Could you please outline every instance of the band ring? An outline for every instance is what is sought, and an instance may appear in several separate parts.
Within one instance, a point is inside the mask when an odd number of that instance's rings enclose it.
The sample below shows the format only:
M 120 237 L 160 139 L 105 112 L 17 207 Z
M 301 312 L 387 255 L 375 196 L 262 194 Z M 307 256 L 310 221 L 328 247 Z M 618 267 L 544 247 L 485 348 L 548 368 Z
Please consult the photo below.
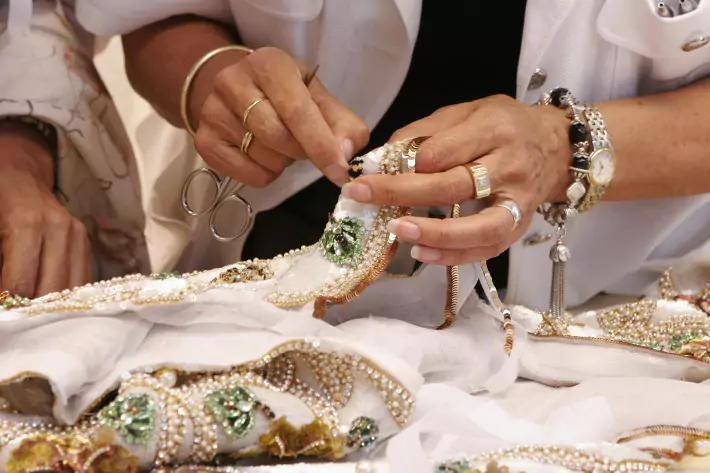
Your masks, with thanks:
M 240 149 L 242 153 L 243 154 L 248 156 L 248 150 L 250 146 L 253 139 L 254 135 L 251 131 L 247 131 L 244 136 L 241 143 Z
M 512 230 L 516 229 L 520 223 L 523 217 L 522 212 L 518 204 L 514 200 L 505 200 L 495 204 L 496 207 L 500 207 L 504 208 L 509 211 L 513 219 L 513 226 Z
M 247 123 L 248 118 L 252 110 L 265 99 L 264 97 L 261 97 L 254 99 L 250 104 L 245 110 L 243 114 L 243 117 L 242 122 L 245 129 L 249 130 Z
M 487 167 L 481 164 L 469 163 L 464 166 L 469 172 L 471 176 L 475 190 L 473 198 L 477 199 L 482 199 L 491 195 L 491 187 Z

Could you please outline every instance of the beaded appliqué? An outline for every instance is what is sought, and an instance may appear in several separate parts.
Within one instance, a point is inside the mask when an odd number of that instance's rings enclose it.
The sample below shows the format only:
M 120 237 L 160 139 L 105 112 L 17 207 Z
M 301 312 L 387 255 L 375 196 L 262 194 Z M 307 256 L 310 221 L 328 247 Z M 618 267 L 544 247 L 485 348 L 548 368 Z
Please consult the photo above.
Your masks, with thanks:
M 322 254 L 330 261 L 337 264 L 350 266 L 354 266 L 358 264 L 361 258 L 363 249 L 362 242 L 366 232 L 365 223 L 360 219 L 349 217 L 345 217 L 341 219 L 337 219 L 331 215 L 323 234 L 319 242 Z
M 7 473 L 50 472 L 69 472 L 86 473 L 99 471 L 106 473 L 138 473 L 139 460 L 125 449 L 119 446 L 109 444 L 107 440 L 100 438 L 92 440 L 77 434 L 71 435 L 59 435 L 48 433 L 41 433 L 27 436 L 11 454 L 4 466 Z
M 375 444 L 378 438 L 379 432 L 379 428 L 375 420 L 368 417 L 358 417 L 353 421 L 346 437 L 347 446 L 351 448 L 356 448 L 360 449 L 369 447 Z
M 232 284 L 267 280 L 273 278 L 274 273 L 267 261 L 255 260 L 235 264 L 234 266 L 220 273 L 216 278 L 211 281 L 215 284 Z
M 112 428 L 118 432 L 128 444 L 146 445 L 153 434 L 155 425 L 155 405 L 151 395 L 142 393 L 132 393 L 120 397 L 113 401 L 99 412 L 96 417 L 97 424 Z
M 224 432 L 230 439 L 235 440 L 244 436 L 253 428 L 256 416 L 257 402 L 253 393 L 239 384 L 234 384 L 224 388 L 213 392 L 207 395 L 204 402 L 207 409 L 221 425 Z

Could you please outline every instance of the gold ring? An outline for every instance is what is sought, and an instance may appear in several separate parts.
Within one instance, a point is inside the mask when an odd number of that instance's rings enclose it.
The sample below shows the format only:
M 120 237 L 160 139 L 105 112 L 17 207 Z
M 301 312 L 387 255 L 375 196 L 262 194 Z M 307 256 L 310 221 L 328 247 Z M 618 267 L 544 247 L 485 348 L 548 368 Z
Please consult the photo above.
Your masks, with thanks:
M 259 97 L 251 102 L 244 112 L 242 121 L 245 129 L 249 130 L 248 125 L 247 127 L 247 122 L 249 115 L 254 108 L 266 98 L 263 97 Z
M 248 155 L 248 150 L 251 144 L 254 135 L 251 131 L 247 131 L 242 140 L 240 148 L 241 152 L 245 155 Z
M 464 166 L 469 172 L 473 181 L 475 191 L 474 196 L 475 199 L 480 199 L 485 198 L 491 195 L 491 186 L 487 168 L 481 164 L 470 164 L 470 163 Z

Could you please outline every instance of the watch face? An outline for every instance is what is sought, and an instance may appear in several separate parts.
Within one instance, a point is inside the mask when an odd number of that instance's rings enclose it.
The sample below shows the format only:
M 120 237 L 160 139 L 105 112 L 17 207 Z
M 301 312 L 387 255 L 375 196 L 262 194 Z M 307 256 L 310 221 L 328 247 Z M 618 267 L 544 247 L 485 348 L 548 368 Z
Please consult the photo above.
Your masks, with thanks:
M 596 186 L 607 186 L 613 178 L 615 169 L 615 156 L 613 150 L 607 148 L 603 148 L 594 152 L 590 158 L 589 179 L 592 184 Z

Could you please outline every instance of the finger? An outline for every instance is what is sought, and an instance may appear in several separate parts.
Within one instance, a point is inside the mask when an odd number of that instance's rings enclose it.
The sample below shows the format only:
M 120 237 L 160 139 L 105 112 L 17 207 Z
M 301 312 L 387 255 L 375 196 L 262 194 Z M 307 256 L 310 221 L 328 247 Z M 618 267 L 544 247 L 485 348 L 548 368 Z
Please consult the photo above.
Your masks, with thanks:
M 241 142 L 241 138 L 235 138 L 231 128 L 226 123 L 241 125 L 246 111 L 258 98 L 265 98 L 249 111 L 247 126 L 268 148 L 294 159 L 303 158 L 307 155 L 296 139 L 281 119 L 264 92 L 252 81 L 254 73 L 245 60 L 236 66 L 225 70 L 216 77 L 214 89 L 216 94 L 207 99 L 201 112 L 200 123 L 201 128 L 203 120 L 216 127 L 218 123 L 224 122 L 221 128 L 222 132 L 226 135 L 232 136 L 230 142 L 237 147 Z M 224 111 L 228 109 L 229 113 L 225 115 Z
M 462 122 L 471 112 L 471 107 L 466 104 L 445 107 L 438 110 L 431 115 L 416 121 L 400 129 L 394 133 L 388 142 L 391 143 L 422 136 L 431 136 L 451 128 Z
M 341 143 L 341 147 L 346 160 L 350 160 L 354 157 L 356 152 L 363 148 L 368 144 L 370 135 L 368 127 L 362 119 L 332 96 L 316 78 L 311 84 L 309 88 L 311 92 L 313 99 L 320 109 L 322 114 L 337 140 Z
M 358 202 L 412 207 L 420 206 L 452 205 L 472 198 L 474 194 L 473 182 L 469 170 L 461 165 L 448 171 L 432 174 L 426 174 L 412 173 L 396 175 L 374 174 L 364 175 L 343 187 L 343 194 L 347 197 Z
M 496 248 L 505 247 L 514 237 L 512 216 L 507 209 L 497 206 L 491 206 L 474 215 L 452 219 L 438 219 L 418 217 L 406 217 L 391 221 L 388 225 L 388 230 L 401 240 L 420 245 L 440 249 Z
M 307 157 L 333 182 L 340 185 L 348 182 L 347 161 L 340 142 L 338 141 L 303 81 L 303 73 L 297 64 L 284 54 L 287 59 L 269 61 L 263 56 L 255 57 L 253 53 L 249 60 L 254 67 L 256 85 L 263 90 L 280 118 L 304 150 Z
M 264 187 L 274 181 L 279 175 L 266 168 L 242 153 L 239 148 L 230 142 L 224 141 L 210 129 L 201 127 L 197 132 L 194 139 L 196 149 L 211 167 L 228 176 L 251 187 Z
M 36 292 L 35 296 L 41 296 L 50 293 L 60 291 L 68 287 L 70 260 L 71 228 L 72 224 L 70 215 L 57 203 L 52 203 L 45 201 L 46 208 L 45 212 L 42 248 Z
M 42 245 L 41 230 L 41 224 L 31 224 L 24 227 L 19 227 L 4 234 L 2 242 L 3 263 L 2 274 L 2 288 L 10 293 L 28 297 L 34 297 L 38 275 Z
M 200 125 L 204 132 L 208 129 L 212 132 L 208 136 L 216 137 L 235 146 L 241 147 L 242 140 L 247 132 L 243 125 L 221 100 L 211 97 L 205 105 L 209 112 Z M 273 172 L 280 174 L 287 167 L 293 163 L 292 159 L 266 146 L 255 133 L 248 150 L 249 157 L 260 165 Z M 195 144 L 197 150 L 209 165 L 212 158 L 210 153 L 211 147 L 205 146 L 205 142 L 201 140 Z M 226 173 L 239 181 L 239 176 L 234 175 L 230 172 Z
M 414 246 L 411 251 L 411 257 L 424 263 L 448 266 L 454 266 L 484 261 L 491 259 L 501 254 L 507 248 L 493 247 L 482 247 L 466 249 L 443 249 L 431 248 L 423 246 Z
M 67 287 L 72 288 L 81 286 L 92 281 L 91 262 L 91 248 L 87 230 L 83 223 L 78 220 L 72 220 L 71 244 L 69 258 L 69 275 Z

